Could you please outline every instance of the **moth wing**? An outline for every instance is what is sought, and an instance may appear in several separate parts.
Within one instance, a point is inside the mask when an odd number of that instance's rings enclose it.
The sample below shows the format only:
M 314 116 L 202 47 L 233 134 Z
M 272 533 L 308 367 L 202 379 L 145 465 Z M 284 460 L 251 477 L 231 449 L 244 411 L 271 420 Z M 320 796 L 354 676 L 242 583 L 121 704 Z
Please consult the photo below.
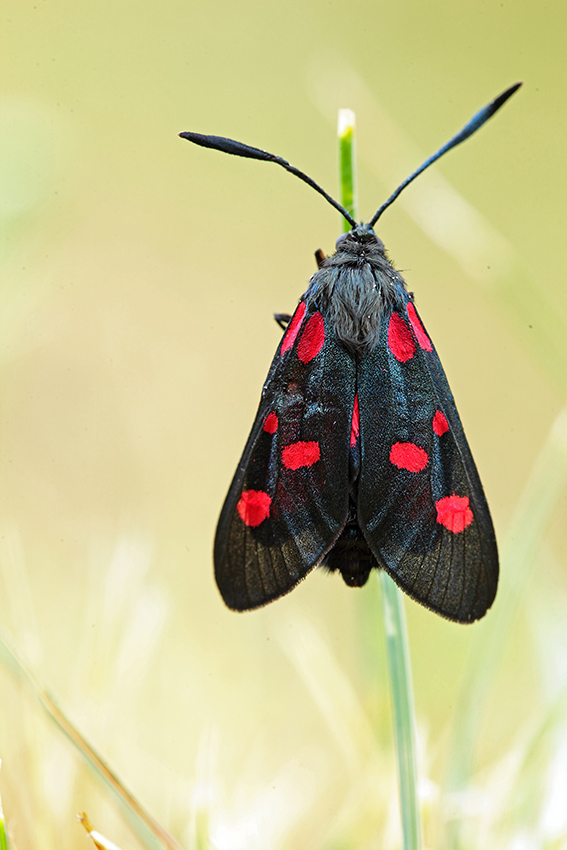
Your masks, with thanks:
M 405 308 L 385 318 L 378 347 L 360 362 L 358 373 L 361 447 L 362 457 L 358 496 L 358 519 L 365 538 L 378 561 L 402 589 L 417 601 L 451 620 L 469 622 L 483 616 L 495 598 L 498 576 L 498 556 L 493 525 L 483 490 L 442 365 L 412 303 L 408 301 Z
M 237 610 L 254 609 L 287 593 L 316 566 L 335 543 L 346 523 L 348 511 L 349 440 L 355 391 L 356 368 L 354 359 L 326 328 L 322 314 L 301 301 L 283 337 L 270 369 L 253 427 L 224 504 L 217 527 L 214 549 L 215 575 L 218 587 L 228 607 Z

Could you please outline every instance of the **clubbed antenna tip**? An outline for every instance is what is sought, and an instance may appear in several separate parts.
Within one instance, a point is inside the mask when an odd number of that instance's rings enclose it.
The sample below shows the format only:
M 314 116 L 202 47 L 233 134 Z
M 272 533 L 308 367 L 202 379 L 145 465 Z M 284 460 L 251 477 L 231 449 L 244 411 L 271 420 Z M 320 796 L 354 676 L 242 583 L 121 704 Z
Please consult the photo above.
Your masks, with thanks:
M 313 180 L 307 175 L 296 168 L 280 157 L 265 151 L 228 138 L 201 134 L 193 132 L 181 132 L 179 136 L 201 146 L 218 150 L 234 155 L 265 161 L 274 162 L 301 179 L 323 196 L 327 201 L 345 217 L 351 226 L 355 227 L 357 223 L 351 215 Z
M 399 195 L 415 178 L 447 152 L 471 136 L 491 117 L 498 111 L 501 107 L 521 86 L 523 82 L 519 82 L 510 87 L 475 114 L 463 128 L 434 154 L 427 159 L 422 165 L 407 178 L 381 206 L 370 221 L 368 226 L 373 227 L 376 222 L 385 210 L 396 200 Z

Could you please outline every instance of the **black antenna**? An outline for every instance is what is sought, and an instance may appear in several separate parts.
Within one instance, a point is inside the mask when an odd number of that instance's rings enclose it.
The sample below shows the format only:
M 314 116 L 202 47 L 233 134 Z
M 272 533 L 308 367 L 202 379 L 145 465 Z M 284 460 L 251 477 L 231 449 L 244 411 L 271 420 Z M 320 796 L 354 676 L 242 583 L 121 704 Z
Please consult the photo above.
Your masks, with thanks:
M 394 202 L 403 190 L 408 185 L 427 168 L 447 152 L 471 136 L 491 117 L 497 112 L 500 108 L 517 90 L 523 84 L 519 82 L 509 88 L 474 115 L 461 131 L 452 138 L 434 154 L 430 157 L 398 187 L 390 197 L 383 203 L 370 221 L 368 226 L 373 227 L 386 208 Z
M 179 136 L 201 146 L 218 150 L 234 155 L 272 162 L 276 163 L 308 184 L 325 198 L 349 223 L 352 227 L 356 227 L 357 223 L 344 207 L 323 190 L 315 181 L 280 157 L 263 150 L 223 137 L 204 135 L 192 132 L 181 132 Z
M 276 163 L 305 182 L 326 199 L 349 223 L 354 228 L 358 224 L 344 207 L 323 190 L 315 181 L 280 157 L 265 151 L 228 138 L 201 134 L 193 132 L 181 132 L 179 136 L 201 146 L 218 150 L 234 155 Z M 517 90 L 523 84 L 519 82 L 509 88 L 474 115 L 464 128 L 428 159 L 399 186 L 395 191 L 380 207 L 368 224 L 372 228 L 382 214 L 414 179 L 449 150 L 462 142 L 478 130 Z

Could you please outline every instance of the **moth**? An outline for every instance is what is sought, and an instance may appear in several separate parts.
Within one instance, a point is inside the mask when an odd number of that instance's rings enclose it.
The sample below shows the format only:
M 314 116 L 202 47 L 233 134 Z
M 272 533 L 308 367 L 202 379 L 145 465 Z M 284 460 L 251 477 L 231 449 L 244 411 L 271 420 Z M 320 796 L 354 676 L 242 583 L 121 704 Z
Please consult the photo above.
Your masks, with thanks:
M 278 156 L 227 138 L 186 132 L 179 136 L 201 146 L 278 164 L 310 185 L 340 212 L 352 228 L 338 238 L 333 256 L 318 255 L 320 263 L 286 328 L 268 373 L 252 430 L 222 508 L 214 544 L 215 577 L 227 607 L 239 611 L 254 609 L 287 594 L 318 565 L 341 575 L 348 587 L 363 587 L 372 569 L 384 569 L 409 597 L 450 620 L 469 623 L 482 617 L 494 602 L 498 578 L 497 545 L 489 508 L 441 362 L 401 275 L 393 266 L 373 226 L 406 186 L 426 168 L 481 127 L 520 86 L 518 82 L 478 112 L 465 127 L 405 180 L 367 223 L 357 223 L 347 211 L 308 176 Z M 284 327 L 287 317 L 275 316 Z

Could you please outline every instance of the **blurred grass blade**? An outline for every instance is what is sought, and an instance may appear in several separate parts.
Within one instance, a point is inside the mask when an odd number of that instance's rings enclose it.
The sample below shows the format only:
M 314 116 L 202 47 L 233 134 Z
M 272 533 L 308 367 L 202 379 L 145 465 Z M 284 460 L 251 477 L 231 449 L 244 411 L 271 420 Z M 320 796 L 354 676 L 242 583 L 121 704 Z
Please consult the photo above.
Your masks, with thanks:
M 293 629 L 285 628 L 280 630 L 279 640 L 282 650 L 293 665 L 322 715 L 343 757 L 350 775 L 356 777 L 366 762 L 375 742 L 374 734 L 358 696 L 330 649 L 327 643 L 311 623 L 303 618 L 296 617 L 293 622 Z
M 411 667 L 403 598 L 401 593 L 393 581 L 384 571 L 379 571 L 382 594 L 382 618 L 386 641 L 398 765 L 401 812 L 404 850 L 418 850 L 421 846 L 421 831 L 420 812 L 417 788 L 417 766 L 416 759 L 414 706 Z
M 76 816 L 84 827 L 97 850 L 121 850 L 118 846 L 93 829 L 88 816 L 84 813 Z
M 95 773 L 112 791 L 125 808 L 135 830 L 147 846 L 155 846 L 156 841 L 167 850 L 183 850 L 180 844 L 144 808 L 66 716 L 46 689 L 23 661 L 16 650 L 4 635 L 0 632 L 0 657 L 4 665 L 28 685 L 40 702 L 45 711 L 93 769 Z
M 339 109 L 338 118 L 340 188 L 340 200 L 342 205 L 353 218 L 357 221 L 357 204 L 356 159 L 355 134 L 355 116 L 353 111 L 349 109 Z M 351 228 L 350 222 L 343 218 L 343 231 L 348 232 Z
M 522 744 L 519 762 L 513 784 L 508 790 L 508 797 L 513 802 L 506 814 L 506 819 L 512 828 L 539 836 L 542 848 L 565 847 L 565 825 L 567 821 L 565 802 L 565 757 L 567 746 L 565 723 L 567 704 L 567 689 L 565 685 L 557 696 L 540 716 L 534 719 L 532 728 Z M 549 823 L 549 810 L 552 805 L 556 810 L 553 820 L 560 820 L 561 826 Z M 550 782 L 551 774 L 558 771 L 561 777 L 560 781 Z M 561 844 L 554 842 L 558 832 L 563 832 Z M 556 834 L 545 836 L 546 831 Z
M 478 638 L 471 650 L 455 721 L 446 785 L 449 792 L 461 792 L 469 784 L 473 768 L 474 747 L 484 715 L 483 709 L 500 660 L 513 619 L 524 591 L 527 579 L 534 564 L 548 525 L 559 498 L 567 484 L 567 408 L 563 408 L 556 418 L 533 466 L 528 482 L 518 503 L 508 531 L 506 543 L 503 549 L 501 582 L 495 608 L 479 629 Z M 459 845 L 459 822 L 454 822 L 450 827 L 450 838 L 447 845 L 456 849 Z
M 9 847 L 6 829 L 2 801 L 0 795 L 0 850 L 9 850 Z M 0 768 L 1 766 L 1 759 L 0 761 Z

